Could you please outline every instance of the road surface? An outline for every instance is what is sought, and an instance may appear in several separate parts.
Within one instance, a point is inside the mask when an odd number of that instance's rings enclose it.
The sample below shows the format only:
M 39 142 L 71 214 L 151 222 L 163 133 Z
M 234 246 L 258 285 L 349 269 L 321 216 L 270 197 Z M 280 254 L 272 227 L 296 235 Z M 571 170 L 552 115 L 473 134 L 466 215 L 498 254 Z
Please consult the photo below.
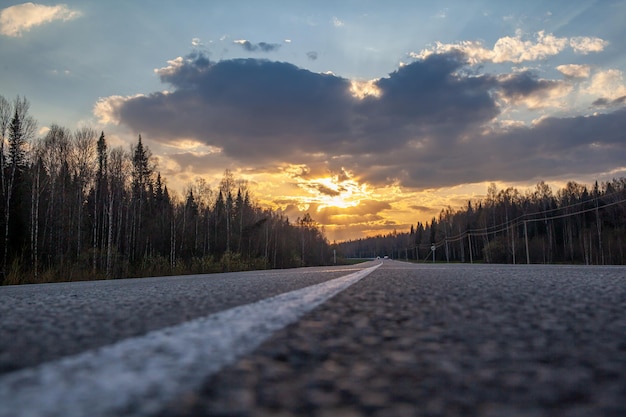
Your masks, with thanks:
M 626 267 L 441 265 L 413 264 L 385 260 L 352 267 L 300 269 L 296 270 L 0 288 L 0 416 L 144 415 L 173 416 L 219 415 L 526 416 L 625 416 L 626 408 Z

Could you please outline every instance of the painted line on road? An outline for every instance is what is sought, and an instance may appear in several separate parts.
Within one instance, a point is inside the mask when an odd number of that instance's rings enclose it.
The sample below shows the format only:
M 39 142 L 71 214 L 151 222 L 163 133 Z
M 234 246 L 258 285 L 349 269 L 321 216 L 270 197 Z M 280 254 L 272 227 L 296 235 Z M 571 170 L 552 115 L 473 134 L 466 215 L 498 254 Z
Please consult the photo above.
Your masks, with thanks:
M 144 336 L 126 339 L 111 345 L 11 373 L 0 377 L 0 417 L 37 416 L 60 416 L 69 417 L 96 416 L 147 416 L 155 413 L 182 394 L 199 388 L 205 378 L 254 350 L 275 332 L 296 321 L 305 314 L 363 278 L 379 267 L 382 263 L 342 277 L 227 310 L 171 327 L 148 333 Z

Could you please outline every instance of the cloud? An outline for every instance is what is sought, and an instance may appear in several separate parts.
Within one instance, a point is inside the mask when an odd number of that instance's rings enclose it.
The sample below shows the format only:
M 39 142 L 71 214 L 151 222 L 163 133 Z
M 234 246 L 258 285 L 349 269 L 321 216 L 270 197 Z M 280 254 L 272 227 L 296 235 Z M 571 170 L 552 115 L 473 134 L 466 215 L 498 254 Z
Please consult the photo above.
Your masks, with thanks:
M 603 51 L 605 47 L 609 45 L 608 41 L 602 40 L 601 38 L 593 37 L 574 37 L 570 39 L 570 45 L 575 52 L 585 55 L 591 52 L 599 52 Z
M 585 93 L 592 95 L 599 96 L 609 101 L 614 100 L 622 96 L 626 95 L 626 86 L 624 83 L 623 74 L 621 71 L 614 69 L 608 69 L 610 70 L 600 71 L 594 74 L 588 86 L 584 90 Z
M 333 76 L 317 74 L 298 68 L 290 64 L 250 59 L 242 59 L 212 63 L 203 55 L 199 54 L 170 61 L 170 65 L 157 71 L 163 81 L 175 87 L 176 91 L 169 94 L 157 93 L 120 102 L 117 97 L 99 104 L 100 113 L 106 107 L 106 117 L 119 120 L 164 141 L 171 137 L 171 129 L 179 130 L 175 136 L 198 137 L 199 131 L 205 131 L 211 138 L 200 135 L 201 139 L 223 149 L 226 154 L 252 160 L 305 152 L 318 152 L 320 145 L 342 141 L 341 135 L 347 129 L 346 120 L 351 98 L 347 92 L 348 81 Z
M 318 53 L 315 51 L 310 51 L 306 54 L 308 58 L 308 59 L 314 61 L 318 59 Z
M 529 71 L 495 75 L 467 71 L 467 55 L 457 51 L 434 54 L 401 67 L 387 76 L 369 82 L 377 94 L 358 95 L 353 93 L 353 81 L 336 75 L 315 73 L 288 63 L 254 59 L 241 59 L 212 62 L 204 55 L 197 53 L 175 59 L 156 72 L 172 92 L 128 97 L 115 96 L 101 100 L 94 110 L 102 120 L 122 124 L 152 140 L 167 144 L 178 138 L 189 138 L 222 151 L 219 157 L 229 158 L 241 167 L 268 166 L 300 167 L 296 175 L 314 180 L 308 189 L 331 198 L 342 192 L 339 183 L 316 182 L 313 172 L 349 172 L 359 184 L 387 185 L 396 184 L 417 189 L 435 188 L 486 181 L 524 181 L 570 174 L 588 174 L 608 171 L 623 164 L 626 148 L 622 132 L 626 130 L 626 109 L 617 110 L 611 113 L 564 118 L 546 117 L 529 126 L 509 121 L 506 126 L 498 121 L 506 105 L 538 106 L 541 100 L 556 100 L 568 91 L 566 81 L 544 80 Z M 595 79 L 599 86 L 620 74 L 606 72 L 603 79 Z
M 321 194 L 329 196 L 334 197 L 341 195 L 341 191 L 337 190 L 334 189 L 326 185 L 319 183 L 315 183 L 307 185 L 311 188 L 314 189 Z
M 217 171 L 222 171 L 229 167 L 229 160 L 221 157 L 219 152 L 212 153 L 210 152 L 206 153 L 188 152 L 184 151 L 168 155 L 166 163 L 162 170 L 166 177 L 180 174 L 184 172 L 188 174 L 202 175 Z
M 612 100 L 605 98 L 601 98 L 596 100 L 592 103 L 594 106 L 605 107 L 614 107 L 621 106 L 625 104 L 626 104 L 626 95 L 625 95 Z
M 588 65 L 572 64 L 567 65 L 560 65 L 555 68 L 569 78 L 588 78 L 591 73 L 591 67 Z
M 565 97 L 573 89 L 569 84 L 559 81 L 539 79 L 537 75 L 530 71 L 525 71 L 515 74 L 509 74 L 499 77 L 500 91 L 500 96 L 505 102 L 519 105 L 522 104 L 531 109 L 536 109 L 548 107 L 553 107 L 558 99 Z
M 343 21 L 336 17 L 333 17 L 332 22 L 334 27 L 340 28 L 338 27 L 342 27 L 346 24 Z
M 93 113 L 98 119 L 100 123 L 107 124 L 120 125 L 121 119 L 118 110 L 124 106 L 128 102 L 143 96 L 144 95 L 125 96 L 115 95 L 104 98 L 101 98 L 94 104 Z
M 48 6 L 29 2 L 8 7 L 0 11 L 0 34 L 12 37 L 20 37 L 24 32 L 28 32 L 31 28 L 55 21 L 59 20 L 66 21 L 74 19 L 81 15 L 80 11 L 73 10 L 64 4 L 53 6 Z
M 159 69 L 155 69 L 154 72 L 161 76 L 161 77 L 169 75 L 173 75 L 180 69 L 182 69 L 185 64 L 185 59 L 182 57 L 178 57 L 174 59 L 167 61 L 168 65 Z
M 382 212 L 392 208 L 390 202 L 367 199 L 359 201 L 356 205 L 348 207 L 341 207 L 331 206 L 323 207 L 316 204 L 311 204 L 304 210 L 298 206 L 298 201 L 282 201 L 284 212 L 291 218 L 301 217 L 304 212 L 309 212 L 316 221 L 329 227 L 346 226 L 353 228 L 363 227 L 372 228 L 377 223 L 382 223 L 384 219 Z
M 277 50 L 282 46 L 279 44 L 273 44 L 262 42 L 256 44 L 252 44 L 249 40 L 235 40 L 233 43 L 240 45 L 244 49 L 249 52 L 271 52 Z
M 396 178 L 400 172 L 399 180 L 403 185 L 417 188 L 440 187 L 463 183 L 468 184 L 489 181 L 534 181 L 541 179 L 595 174 L 609 171 L 624 164 L 619 161 L 626 157 L 626 143 L 622 132 L 626 127 L 626 108 L 611 113 L 566 118 L 546 117 L 531 127 L 520 127 L 501 132 L 458 140 L 445 149 L 436 149 L 421 153 L 411 152 L 406 147 L 393 152 L 389 159 L 395 159 L 396 163 L 390 163 L 382 170 L 366 176 L 364 180 L 375 183 L 387 178 Z
M 325 207 L 317 210 L 316 217 L 323 224 L 327 224 L 348 225 L 358 223 L 377 221 L 382 219 L 380 212 L 391 209 L 390 203 L 385 201 L 369 200 L 364 200 L 359 202 L 356 206 L 350 207 Z
M 440 210 L 441 209 L 422 205 L 410 205 L 409 208 L 416 211 L 431 214 L 438 214 Z
M 557 37 L 553 34 L 540 31 L 535 34 L 534 40 L 526 39 L 520 30 L 513 36 L 506 36 L 497 40 L 492 49 L 486 49 L 480 41 L 465 41 L 451 44 L 437 43 L 429 49 L 425 49 L 418 53 L 410 53 L 413 58 L 422 59 L 433 54 L 444 54 L 454 51 L 460 51 L 466 55 L 469 63 L 474 64 L 487 62 L 500 63 L 509 62 L 518 63 L 541 60 L 560 53 L 570 46 L 575 53 L 586 54 L 593 52 L 601 52 L 609 43 L 599 38 L 591 37 L 575 37 L 569 39 L 565 37 Z

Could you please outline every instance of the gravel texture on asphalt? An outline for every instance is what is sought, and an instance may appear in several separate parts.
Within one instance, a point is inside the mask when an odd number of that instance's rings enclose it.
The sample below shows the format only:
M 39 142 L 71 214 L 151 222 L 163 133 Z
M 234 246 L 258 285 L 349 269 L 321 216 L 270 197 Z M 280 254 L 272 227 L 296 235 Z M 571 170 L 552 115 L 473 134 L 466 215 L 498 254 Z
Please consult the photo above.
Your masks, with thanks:
M 199 389 L 204 379 L 253 351 L 277 331 L 298 320 L 302 316 L 371 273 L 383 264 L 378 264 L 338 278 L 284 293 L 186 322 L 180 325 L 153 331 L 141 337 L 129 338 L 117 343 L 28 369 L 0 376 L 0 417 L 30 416 L 49 416 L 78 417 L 90 416 L 113 417 L 146 417 L 158 412 L 182 393 Z
M 197 275 L 33 285 L 8 286 L 0 287 L 0 375 L 111 344 L 126 338 L 144 335 L 150 331 L 180 324 L 190 320 L 233 307 L 250 303 L 285 292 L 305 287 L 351 273 L 363 267 L 306 268 L 289 270 L 257 271 L 223 274 Z
M 298 322 L 278 332 L 255 352 L 206 380 L 201 391 L 188 394 L 162 412 L 160 416 L 471 416 L 492 417 L 597 416 L 626 416 L 626 269 L 614 267 L 434 265 L 415 265 L 386 261 L 383 267 L 305 316 Z

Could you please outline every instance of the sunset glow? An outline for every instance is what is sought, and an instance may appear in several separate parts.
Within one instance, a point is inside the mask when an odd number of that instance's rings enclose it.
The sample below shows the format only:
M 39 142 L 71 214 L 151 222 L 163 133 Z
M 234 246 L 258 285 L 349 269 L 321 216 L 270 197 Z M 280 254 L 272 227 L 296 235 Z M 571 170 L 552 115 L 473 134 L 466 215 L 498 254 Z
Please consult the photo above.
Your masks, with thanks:
M 307 212 L 322 226 L 331 242 L 408 229 L 418 222 L 428 222 L 446 208 L 456 209 L 484 196 L 490 183 L 529 191 L 540 180 L 556 186 L 572 181 L 591 183 L 625 175 L 626 132 L 626 5 L 622 2 L 484 2 L 479 5 L 456 1 L 445 3 L 360 2 L 274 4 L 217 2 L 154 5 L 143 0 L 122 6 L 91 0 L 65 5 L 13 4 L 0 10 L 0 32 L 5 62 L 11 62 L 0 75 L 3 96 L 28 96 L 42 136 L 53 123 L 73 128 L 87 125 L 105 133 L 111 146 L 120 146 L 127 151 L 140 134 L 170 191 L 180 201 L 188 188 L 200 182 L 216 190 L 226 169 L 247 184 L 254 200 L 295 220 Z M 116 21 L 116 31 L 110 31 L 109 21 Z
M 358 98 L 363 99 L 370 96 L 376 98 L 380 97 L 381 93 L 380 89 L 376 85 L 375 80 L 365 81 L 351 80 L 350 91 L 353 96 Z

